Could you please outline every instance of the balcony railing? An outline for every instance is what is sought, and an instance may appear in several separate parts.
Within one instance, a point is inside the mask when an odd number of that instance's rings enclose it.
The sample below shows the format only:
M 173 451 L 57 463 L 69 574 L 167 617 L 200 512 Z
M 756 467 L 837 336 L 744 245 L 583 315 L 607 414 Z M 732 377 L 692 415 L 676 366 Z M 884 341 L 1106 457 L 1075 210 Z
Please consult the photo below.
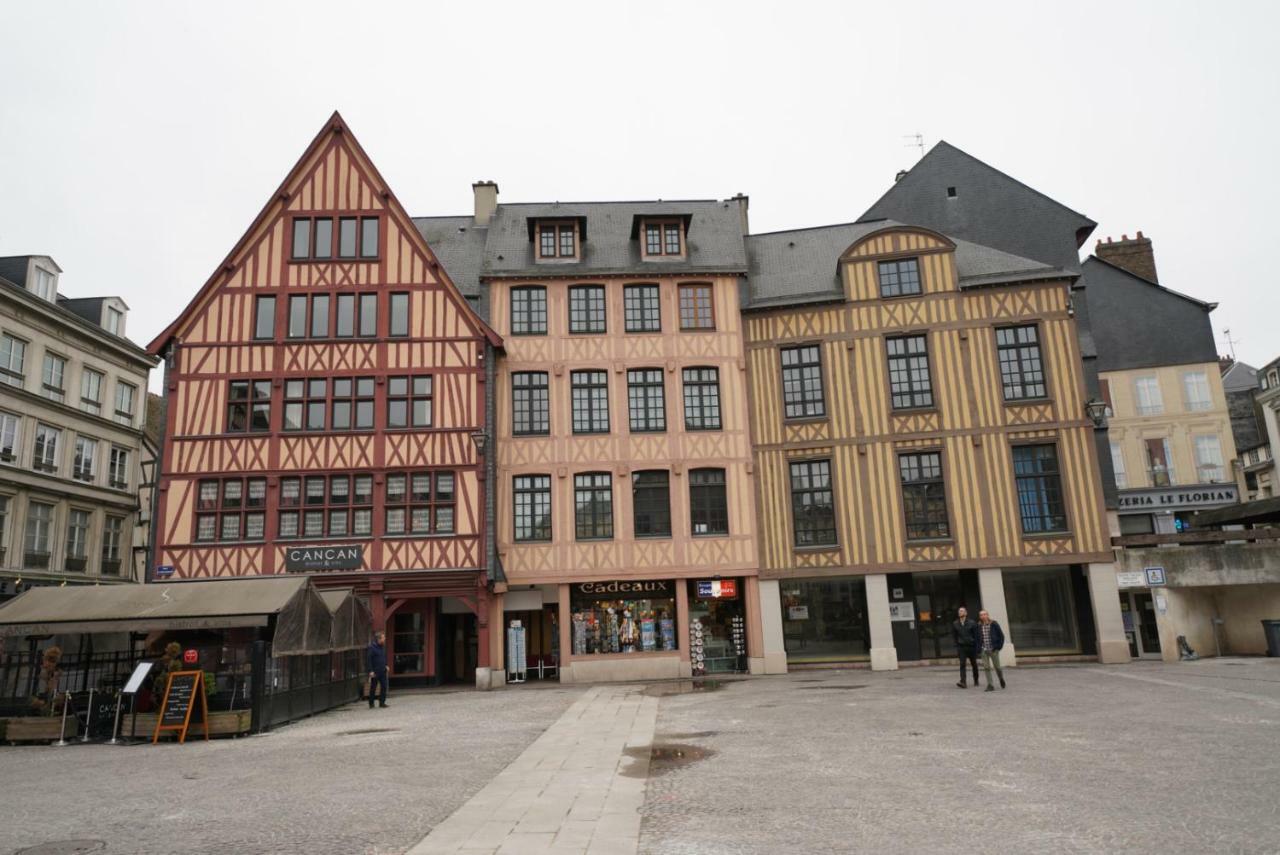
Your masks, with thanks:
M 1164 545 L 1218 544 L 1228 542 L 1268 542 L 1280 540 L 1280 527 L 1261 528 L 1240 530 L 1209 530 L 1162 534 L 1125 535 L 1112 537 L 1112 545 L 1118 547 L 1144 547 Z
M 1174 485 L 1172 468 L 1166 467 L 1153 467 L 1148 469 L 1148 473 L 1152 487 L 1165 487 Z

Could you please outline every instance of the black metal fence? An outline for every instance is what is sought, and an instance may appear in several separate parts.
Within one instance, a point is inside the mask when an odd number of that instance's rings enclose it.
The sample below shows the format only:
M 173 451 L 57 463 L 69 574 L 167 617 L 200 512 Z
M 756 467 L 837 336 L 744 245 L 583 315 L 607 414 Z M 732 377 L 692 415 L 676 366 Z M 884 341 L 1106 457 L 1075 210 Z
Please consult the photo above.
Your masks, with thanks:
M 42 700 L 47 704 L 53 695 L 68 691 L 83 692 L 93 689 L 99 692 L 114 692 L 123 686 L 141 656 L 131 651 L 98 652 L 90 654 L 65 654 L 58 660 L 55 679 L 52 686 L 42 672 L 43 650 L 0 653 L 0 715 L 9 716 L 40 714 L 46 708 L 36 701 Z

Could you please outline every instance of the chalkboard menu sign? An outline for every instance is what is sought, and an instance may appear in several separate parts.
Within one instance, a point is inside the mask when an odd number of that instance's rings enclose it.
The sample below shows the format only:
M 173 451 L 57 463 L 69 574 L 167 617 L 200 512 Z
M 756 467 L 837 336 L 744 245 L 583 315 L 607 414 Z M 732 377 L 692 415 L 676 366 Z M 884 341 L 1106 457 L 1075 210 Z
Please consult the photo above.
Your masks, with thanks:
M 179 730 L 179 742 L 184 743 L 190 724 L 202 725 L 206 741 L 209 737 L 207 703 L 203 683 L 204 672 L 198 671 L 177 671 L 170 674 L 165 689 L 161 709 L 153 739 L 153 743 L 158 741 L 160 733 L 165 730 Z

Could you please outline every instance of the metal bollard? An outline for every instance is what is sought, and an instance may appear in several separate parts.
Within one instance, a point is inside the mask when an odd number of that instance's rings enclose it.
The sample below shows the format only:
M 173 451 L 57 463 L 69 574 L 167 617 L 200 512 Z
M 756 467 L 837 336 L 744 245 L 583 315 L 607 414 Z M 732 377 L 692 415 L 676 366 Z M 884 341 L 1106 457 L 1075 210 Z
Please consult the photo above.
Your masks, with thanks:
M 64 707 L 61 720 L 60 733 L 60 738 L 58 742 L 54 743 L 55 746 L 65 746 L 69 744 L 65 739 L 65 728 L 67 712 L 71 701 L 71 693 L 67 690 L 64 700 Z
M 81 743 L 87 743 L 90 739 L 90 731 L 92 727 L 93 717 L 93 702 L 95 689 L 91 688 L 89 691 L 88 705 L 85 720 L 85 729 L 83 734 L 80 739 Z
M 118 693 L 117 706 L 115 713 L 111 739 L 105 744 L 115 745 L 122 743 L 118 735 L 119 731 L 121 709 L 124 692 Z

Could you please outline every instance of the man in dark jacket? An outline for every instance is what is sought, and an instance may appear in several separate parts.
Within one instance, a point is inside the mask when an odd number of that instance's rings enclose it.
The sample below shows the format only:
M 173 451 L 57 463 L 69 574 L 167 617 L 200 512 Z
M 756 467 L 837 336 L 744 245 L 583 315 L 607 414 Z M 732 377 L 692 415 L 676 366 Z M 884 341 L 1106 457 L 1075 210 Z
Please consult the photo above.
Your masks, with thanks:
M 986 678 L 986 691 L 993 691 L 992 676 L 993 668 L 998 678 L 1002 690 L 1006 687 L 999 656 L 1004 643 L 1004 634 L 999 624 L 991 619 L 989 614 L 986 610 L 982 610 L 979 615 L 978 638 L 978 646 L 981 657 Z
M 369 673 L 368 703 L 371 710 L 374 706 L 376 688 L 380 688 L 379 706 L 383 708 L 387 706 L 386 700 L 388 687 L 387 657 L 385 646 L 385 632 L 379 630 L 368 646 L 367 654 Z
M 977 654 L 978 628 L 977 623 L 968 617 L 967 609 L 962 606 L 958 609 L 957 620 L 952 623 L 952 634 L 960 664 L 960 680 L 956 685 L 962 689 L 967 687 L 966 674 L 966 663 L 971 665 L 975 687 L 979 684 Z

